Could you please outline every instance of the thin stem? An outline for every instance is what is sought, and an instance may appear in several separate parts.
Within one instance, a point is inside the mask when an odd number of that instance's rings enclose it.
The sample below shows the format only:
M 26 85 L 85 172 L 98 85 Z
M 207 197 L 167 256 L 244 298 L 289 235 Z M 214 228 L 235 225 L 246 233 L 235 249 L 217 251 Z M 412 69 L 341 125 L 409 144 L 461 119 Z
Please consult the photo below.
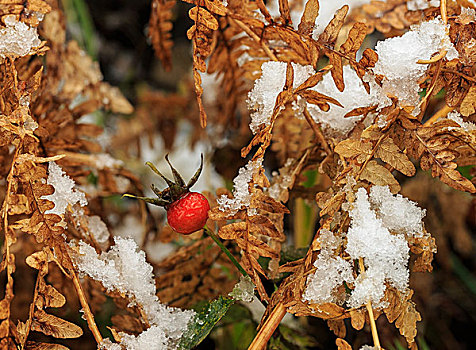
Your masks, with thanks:
M 372 306 L 369 298 L 366 304 L 366 308 L 368 312 L 369 316 L 370 323 L 372 336 L 374 344 L 375 347 L 380 350 L 381 348 L 376 325 L 375 321 Z M 363 259 L 359 257 L 359 265 L 360 271 L 361 273 L 365 273 L 365 269 Z
M 240 272 L 243 276 L 247 276 L 250 277 L 249 275 L 236 259 L 220 240 L 213 232 L 206 227 L 205 226 L 204 230 L 207 235 L 211 237 L 214 241 L 227 256 L 230 260 Z
M 253 32 L 251 28 L 249 28 L 246 24 L 239 20 L 234 18 L 231 19 L 242 29 L 254 40 L 259 44 L 260 44 L 262 48 L 269 57 L 274 61 L 278 61 L 277 57 L 275 55 L 267 45 L 261 40 L 257 34 Z
M 93 334 L 94 337 L 97 343 L 100 344 L 102 343 L 103 339 L 98 328 L 91 311 L 88 304 L 86 297 L 83 290 L 76 272 L 71 270 L 73 283 L 77 293 L 79 300 L 84 312 L 89 328 Z
M 287 312 L 286 309 L 282 303 L 279 303 L 273 310 L 257 334 L 248 348 L 248 350 L 258 350 L 265 349 L 268 342 L 274 332 Z
M 328 144 L 320 129 L 318 124 L 317 123 L 312 117 L 308 111 L 306 107 L 303 112 L 304 115 L 306 120 L 311 127 L 317 139 L 324 149 L 327 155 L 329 155 L 333 152 L 330 149 Z
M 424 123 L 425 128 L 426 127 L 432 124 L 438 120 L 440 118 L 442 118 L 448 115 L 448 113 L 452 111 L 455 108 L 453 107 L 449 107 L 449 106 L 445 104 L 445 106 L 439 110 L 430 118 Z

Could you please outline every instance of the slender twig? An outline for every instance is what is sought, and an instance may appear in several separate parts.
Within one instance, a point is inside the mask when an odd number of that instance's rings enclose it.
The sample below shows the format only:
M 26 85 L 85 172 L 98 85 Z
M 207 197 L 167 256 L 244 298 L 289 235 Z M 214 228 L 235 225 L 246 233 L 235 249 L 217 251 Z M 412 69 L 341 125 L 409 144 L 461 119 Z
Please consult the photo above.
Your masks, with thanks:
M 214 241 L 227 256 L 230 260 L 240 272 L 243 276 L 247 276 L 250 277 L 249 275 L 232 254 L 212 231 L 206 227 L 205 226 L 204 231 L 204 232 L 214 240 Z
M 7 306 L 6 317 L 7 323 L 10 318 L 10 312 L 11 302 L 14 296 L 13 289 L 14 280 L 12 275 L 15 269 L 15 260 L 11 258 L 13 257 L 9 247 L 14 243 L 14 239 L 11 236 L 15 235 L 9 226 L 8 216 L 10 199 L 9 198 L 12 190 L 14 171 L 15 165 L 21 149 L 23 146 L 23 139 L 16 149 L 7 178 L 7 188 L 2 208 L 3 227 L 5 240 L 4 244 L 5 248 L 5 259 L 7 275 L 7 282 L 5 288 L 5 293 L 4 298 L 7 302 Z M 10 332 L 10 327 L 7 327 L 6 332 L 6 336 L 8 336 Z M 16 71 L 14 68 L 15 76 L 15 83 L 16 81 Z
M 448 22 L 447 11 L 447 1 L 445 0 L 441 0 L 440 5 L 440 9 L 442 20 L 446 26 Z
M 20 345 L 21 350 L 25 349 L 25 345 L 32 327 L 32 323 L 34 315 L 35 308 L 38 296 L 38 291 L 39 287 L 40 279 L 43 278 L 42 274 L 39 270 L 37 276 L 37 277 L 35 285 L 34 294 L 29 310 L 29 315 L 28 319 L 26 323 L 24 334 Z
M 455 108 L 453 107 L 451 107 L 445 104 L 445 106 L 439 110 L 430 118 L 424 123 L 425 128 L 426 127 L 432 124 L 438 120 L 440 118 L 444 117 Z
M 385 132 L 378 140 L 371 152 L 361 167 L 356 177 L 356 181 L 358 181 L 364 170 L 367 165 L 374 156 L 375 153 L 380 144 L 384 139 L 387 135 Z
M 370 323 L 371 329 L 374 345 L 378 350 L 382 349 L 381 348 L 374 316 L 372 307 L 370 299 L 369 299 L 366 304 L 366 308 L 368 312 L 369 316 Z M 365 273 L 365 269 L 363 259 L 359 257 L 359 266 L 361 274 Z
M 450 69 L 448 69 L 444 68 L 440 70 L 443 72 L 445 72 L 461 76 L 463 78 L 469 81 L 476 83 L 476 78 L 465 74 L 461 72 Z
M 248 350 L 258 350 L 265 349 L 268 342 L 274 332 L 287 312 L 286 309 L 282 303 L 278 303 L 273 310 L 257 334 L 248 348 Z
M 98 328 L 91 311 L 85 295 L 83 290 L 76 272 L 71 270 L 73 284 L 78 296 L 81 305 L 83 309 L 84 315 L 88 324 L 88 326 L 92 333 L 97 343 L 100 344 L 102 343 L 103 339 Z
M 438 54 L 431 58 L 427 60 L 421 59 L 416 62 L 419 64 L 429 64 L 434 63 L 445 57 L 447 53 L 447 50 L 441 50 Z
M 306 107 L 303 112 L 305 118 L 308 123 L 311 127 L 317 139 L 324 149 L 327 155 L 329 155 L 332 153 L 327 142 L 320 129 L 318 124 L 317 123 L 312 117 L 308 111 Z
M 274 61 L 278 61 L 277 57 L 275 55 L 262 39 L 260 39 L 258 35 L 251 30 L 246 24 L 239 20 L 234 18 L 231 19 L 241 28 L 255 41 L 259 44 L 260 44 L 262 48 L 270 58 Z

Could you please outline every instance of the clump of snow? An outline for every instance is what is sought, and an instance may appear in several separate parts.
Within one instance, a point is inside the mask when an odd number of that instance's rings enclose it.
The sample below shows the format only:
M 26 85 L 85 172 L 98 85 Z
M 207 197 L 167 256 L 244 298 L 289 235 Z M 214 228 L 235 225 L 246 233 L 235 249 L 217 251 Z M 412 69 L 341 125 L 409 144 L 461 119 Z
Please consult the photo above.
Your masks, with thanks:
M 325 129 L 342 134 L 349 132 L 362 117 L 358 116 L 348 118 L 344 118 L 345 114 L 358 107 L 377 105 L 379 110 L 391 104 L 391 100 L 384 94 L 381 88 L 375 81 L 374 77 L 370 75 L 366 78 L 370 84 L 370 94 L 367 93 L 361 80 L 350 66 L 343 66 L 343 76 L 346 87 L 342 93 L 337 89 L 330 73 L 325 74 L 324 79 L 311 89 L 336 99 L 344 106 L 340 107 L 330 104 L 330 111 L 324 112 L 316 105 L 307 103 L 299 97 L 291 104 L 297 118 L 301 117 L 305 106 L 316 121 L 322 124 Z M 250 129 L 256 133 L 261 125 L 269 123 L 273 112 L 277 96 L 283 89 L 285 83 L 286 69 L 286 63 L 270 61 L 262 65 L 263 74 L 256 82 L 248 97 L 248 106 L 255 111 L 251 115 Z M 294 73 L 294 80 L 293 87 L 296 88 L 315 72 L 311 66 L 304 66 L 293 63 Z
M 114 290 L 123 293 L 131 299 L 131 303 L 141 305 L 147 317 L 151 327 L 136 337 L 120 333 L 123 345 L 128 349 L 139 349 L 148 348 L 152 349 L 165 348 L 174 348 L 177 341 L 181 337 L 194 313 L 193 311 L 184 311 L 161 304 L 156 294 L 156 290 L 152 266 L 146 262 L 144 251 L 137 251 L 138 247 L 134 240 L 115 237 L 115 245 L 107 252 L 102 252 L 99 256 L 94 248 L 83 242 L 78 243 L 79 252 L 74 257 L 75 264 L 81 275 L 87 275 L 95 280 L 100 281 L 107 290 Z
M 357 74 L 349 65 L 343 66 L 343 77 L 345 84 L 345 88 L 342 93 L 337 89 L 333 80 L 331 74 L 327 73 L 322 80 L 313 89 L 323 94 L 334 98 L 342 104 L 344 108 L 330 104 L 330 109 L 325 113 L 315 105 L 308 104 L 308 109 L 312 117 L 318 122 L 322 124 L 324 128 L 344 135 L 352 129 L 357 121 L 361 120 L 363 116 L 344 118 L 345 114 L 358 107 L 365 107 L 373 105 L 378 105 L 378 110 L 391 105 L 391 101 L 383 92 L 381 88 L 370 75 L 366 77 L 370 85 L 370 94 L 367 93 L 363 84 Z M 369 117 L 374 117 L 375 113 Z
M 385 207 L 408 209 L 421 220 L 421 213 L 414 212 L 413 203 L 403 203 L 404 198 L 391 195 L 388 187 L 382 187 L 370 192 L 370 200 L 365 188 L 359 188 L 356 194 L 356 199 L 349 212 L 351 219 L 351 224 L 347 234 L 347 244 L 346 251 L 353 260 L 363 259 L 365 266 L 365 272 L 359 274 L 355 281 L 354 288 L 347 303 L 351 307 L 359 307 L 370 300 L 373 306 L 378 308 L 386 306 L 383 299 L 386 286 L 386 282 L 402 292 L 407 290 L 409 274 L 407 267 L 409 256 L 409 248 L 403 233 L 391 232 L 392 228 L 396 227 L 400 232 L 405 230 L 404 224 L 398 225 Z M 407 228 L 410 234 L 415 228 L 415 223 L 418 219 L 407 216 L 404 221 L 410 220 L 411 224 Z M 377 210 L 373 210 L 371 206 L 373 201 Z
M 461 116 L 461 114 L 456 111 L 452 111 L 454 112 L 450 112 L 447 116 L 448 119 L 452 120 L 460 125 L 461 128 L 468 132 L 476 130 L 476 126 L 474 123 L 470 122 L 465 122 Z
M 285 84 L 286 76 L 287 62 L 281 62 L 269 61 L 262 64 L 262 74 L 260 78 L 256 80 L 253 88 L 248 95 L 248 104 L 249 108 L 255 110 L 251 114 L 251 119 L 250 128 L 255 134 L 261 125 L 267 125 L 270 121 L 278 94 L 283 90 Z M 298 64 L 292 63 L 294 71 L 294 77 L 293 88 L 296 88 L 314 73 L 314 69 L 310 65 L 304 66 Z M 293 107 L 297 107 L 296 102 L 293 102 Z
M 0 57 L 4 58 L 7 57 L 22 57 L 28 55 L 31 49 L 40 45 L 41 41 L 38 36 L 37 30 L 36 28 L 32 28 L 25 24 L 17 21 L 14 15 L 10 15 L 3 18 L 6 28 L 0 28 Z
M 385 75 L 382 88 L 386 94 L 394 96 L 398 98 L 403 106 L 407 105 L 414 106 L 418 105 L 420 88 L 418 84 L 419 79 L 423 77 L 428 67 L 428 64 L 417 64 L 418 60 L 429 60 L 433 54 L 437 53 L 441 50 L 447 50 L 446 58 L 450 60 L 458 57 L 458 53 L 450 41 L 446 31 L 446 25 L 438 18 L 412 27 L 410 31 L 399 37 L 393 37 L 377 43 L 376 48 L 379 58 L 373 70 L 375 74 Z
M 121 340 L 121 344 L 128 350 L 158 349 L 158 345 L 165 346 L 168 342 L 167 337 L 162 328 L 155 325 L 152 325 L 151 327 L 136 336 L 125 333 L 120 332 Z
M 371 189 L 369 198 L 372 205 L 372 209 L 376 210 L 384 226 L 389 230 L 393 232 L 404 234 L 411 236 L 419 236 L 423 235 L 423 225 L 422 221 L 426 211 L 418 207 L 415 202 L 411 201 L 399 194 L 393 195 L 387 186 L 373 186 Z
M 387 283 L 403 293 L 407 291 L 409 275 L 407 267 L 409 258 L 409 249 L 406 238 L 423 234 L 422 219 L 426 212 L 419 208 L 412 202 L 400 195 L 393 195 L 387 186 L 373 186 L 369 195 L 364 188 L 359 188 L 355 195 L 355 200 L 347 205 L 351 220 L 350 227 L 347 234 L 347 244 L 345 250 L 351 260 L 347 261 L 335 254 L 336 249 L 342 244 L 342 239 L 331 232 L 323 229 L 318 240 L 321 247 L 320 253 L 314 264 L 316 272 L 308 277 L 306 290 L 303 295 L 303 300 L 315 303 L 335 302 L 340 303 L 346 302 L 349 307 L 358 308 L 371 300 L 373 307 L 380 308 L 387 306 L 383 299 Z M 345 281 L 353 289 L 349 297 L 345 300 L 346 296 L 340 297 L 335 294 L 336 288 L 341 287 Z M 351 261 L 358 261 L 363 258 L 365 271 L 360 273 L 357 278 L 353 277 L 352 270 L 359 270 L 356 265 L 354 269 Z
M 321 246 L 320 254 L 314 264 L 316 270 L 313 274 L 308 276 L 306 289 L 303 295 L 302 300 L 314 303 L 339 302 L 333 292 L 337 287 L 342 286 L 344 282 L 351 283 L 355 280 L 352 274 L 352 264 L 340 257 L 334 255 L 334 251 L 338 248 L 342 240 L 334 235 L 331 231 L 323 229 L 320 233 L 318 240 Z
M 409 0 L 406 5 L 408 10 L 413 11 L 421 10 L 426 9 L 432 7 L 439 7 L 440 5 L 440 0 Z
M 228 295 L 230 296 L 237 300 L 240 300 L 246 302 L 251 302 L 253 301 L 254 293 L 255 286 L 249 276 L 240 276 L 240 281 L 235 285 L 233 291 Z
M 268 193 L 274 200 L 280 201 L 282 196 L 283 192 L 287 191 L 292 184 L 293 183 L 293 179 L 290 173 L 291 167 L 295 159 L 292 158 L 288 158 L 285 163 L 283 167 L 279 169 L 279 175 L 277 171 L 272 173 L 273 178 L 272 185 L 268 189 Z
M 245 167 L 240 168 L 238 174 L 233 181 L 234 185 L 233 194 L 233 198 L 229 198 L 224 195 L 217 199 L 217 202 L 221 211 L 229 211 L 233 215 L 241 209 L 250 205 L 251 197 L 249 189 L 249 183 L 251 182 L 253 175 L 261 168 L 263 159 L 261 158 L 255 161 L 249 161 Z
M 204 102 L 205 103 L 212 106 L 216 103 L 218 94 L 220 93 L 220 83 L 221 79 L 216 72 L 211 74 L 207 73 L 202 73 L 200 74 L 202 82 L 203 93 L 202 97 Z
M 64 215 L 66 209 L 68 205 L 72 206 L 77 203 L 83 206 L 87 205 L 85 194 L 74 189 L 75 183 L 56 163 L 51 161 L 48 167 L 48 175 L 47 184 L 52 185 L 56 191 L 53 194 L 41 197 L 42 199 L 46 199 L 54 203 L 55 207 L 45 212 L 45 214 L 51 214 Z
M 121 350 L 123 349 L 120 344 L 116 343 L 114 343 L 108 338 L 103 339 L 103 340 L 101 344 L 98 344 L 98 349 L 101 350 Z

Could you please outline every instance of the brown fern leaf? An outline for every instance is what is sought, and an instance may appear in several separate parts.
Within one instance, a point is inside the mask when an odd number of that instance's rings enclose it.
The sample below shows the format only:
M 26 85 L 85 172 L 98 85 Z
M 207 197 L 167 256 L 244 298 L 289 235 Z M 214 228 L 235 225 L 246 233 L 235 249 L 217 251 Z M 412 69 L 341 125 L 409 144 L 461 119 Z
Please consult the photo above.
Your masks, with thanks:
M 172 255 L 168 257 L 156 266 L 164 272 L 157 277 L 158 295 L 161 301 L 170 305 L 181 307 L 188 307 L 193 305 L 200 301 L 213 299 L 220 295 L 225 295 L 231 291 L 238 278 L 236 269 L 222 253 L 219 247 L 209 238 L 204 238 L 188 246 L 180 248 Z
M 194 25 L 187 31 L 187 36 L 193 43 L 193 74 L 195 85 L 195 89 L 200 115 L 200 125 L 205 128 L 207 121 L 207 117 L 203 106 L 202 97 L 203 90 L 201 86 L 201 81 L 200 72 L 206 72 L 206 66 L 205 59 L 211 54 L 214 35 L 214 32 L 220 27 L 215 16 L 224 16 L 226 13 L 226 8 L 222 3 L 206 0 L 202 1 L 188 0 L 186 1 L 196 5 L 189 12 L 189 17 L 194 21 Z
M 175 0 L 153 0 L 151 10 L 151 14 L 149 22 L 149 36 L 156 55 L 162 62 L 165 70 L 169 72 L 172 67 L 172 57 L 171 48 L 173 45 L 170 32 L 172 28 L 172 10 L 175 5 Z
M 475 138 L 464 141 L 452 132 L 452 128 L 459 127 L 457 123 L 451 120 L 443 120 L 426 127 L 421 127 L 416 130 L 416 137 L 425 150 L 420 159 L 420 165 L 423 170 L 431 170 L 432 177 L 437 177 L 443 182 L 456 189 L 472 193 L 476 192 L 475 186 L 456 169 L 457 165 L 456 160 L 459 155 L 458 149 L 461 144 L 461 142 L 474 151 L 476 148 Z

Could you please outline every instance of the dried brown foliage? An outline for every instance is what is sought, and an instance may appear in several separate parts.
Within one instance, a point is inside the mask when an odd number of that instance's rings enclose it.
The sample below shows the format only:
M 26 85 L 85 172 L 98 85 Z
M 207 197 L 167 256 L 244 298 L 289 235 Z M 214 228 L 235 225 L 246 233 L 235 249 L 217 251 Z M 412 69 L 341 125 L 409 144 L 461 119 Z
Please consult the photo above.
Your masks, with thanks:
M 332 292 L 337 296 L 333 302 L 314 303 L 302 299 L 310 277 L 318 268 L 313 265 L 325 248 L 319 238 L 324 231 L 343 239 L 333 254 L 345 261 L 353 260 L 346 250 L 346 235 L 351 225 L 349 210 L 360 187 L 368 191 L 375 186 L 387 186 L 392 193 L 414 193 L 428 210 L 428 228 L 442 244 L 442 265 L 450 265 L 448 247 L 452 242 L 463 256 L 471 255 L 471 238 L 464 227 L 465 213 L 462 209 L 447 221 L 435 212 L 461 202 L 455 192 L 438 197 L 438 207 L 429 197 L 432 187 L 414 175 L 427 170 L 435 180 L 467 194 L 475 194 L 476 131 L 445 116 L 452 110 L 458 111 L 464 123 L 476 122 L 475 47 L 476 20 L 469 14 L 459 14 L 468 1 L 454 1 L 445 6 L 409 11 L 406 0 L 373 1 L 351 12 L 347 4 L 338 10 L 319 35 L 312 34 L 320 8 L 318 0 L 278 1 L 279 16 L 273 17 L 264 1 L 229 0 L 226 6 L 218 0 L 183 0 L 192 5 L 187 13 L 193 24 L 186 33 L 193 46 L 192 67 L 193 79 L 183 83 L 184 91 L 166 93 L 142 89 L 135 110 L 118 89 L 104 82 L 98 65 L 75 42 L 66 40 L 65 17 L 57 1 L 0 1 L 0 17 L 3 29 L 7 15 L 38 30 L 43 41 L 23 56 L 13 54 L 0 58 L 0 154 L 3 248 L 0 269 L 6 283 L 0 304 L 0 347 L 8 349 L 65 349 L 53 339 L 80 338 L 84 330 L 66 316 L 65 305 L 77 311 L 80 307 L 97 344 L 104 339 L 94 319 L 109 297 L 113 300 L 112 333 L 117 342 L 121 331 L 136 335 L 151 327 L 142 305 L 91 280 L 79 278 L 69 241 L 84 240 L 99 253 L 110 247 L 113 239 L 101 240 L 92 222 L 104 219 L 106 229 L 118 230 L 132 216 L 141 236 L 141 249 L 155 243 L 179 242 L 180 246 L 158 263 L 150 259 L 156 271 L 157 295 L 163 303 L 187 308 L 230 292 L 239 277 L 233 265 L 214 242 L 199 232 L 186 239 L 161 226 L 144 204 L 123 210 L 105 199 L 126 192 L 142 195 L 143 189 L 139 179 L 110 155 L 140 159 L 146 138 L 151 149 L 159 134 L 167 151 L 176 147 L 180 121 L 187 120 L 192 126 L 191 144 L 210 136 L 218 144 L 223 137 L 256 166 L 247 183 L 247 202 L 236 210 L 223 206 L 211 193 L 208 229 L 222 240 L 252 280 L 266 309 L 250 349 L 264 348 L 286 312 L 296 315 L 323 319 L 336 337 L 337 349 L 350 350 L 345 321 L 357 332 L 370 325 L 375 347 L 379 342 L 375 320 L 385 315 L 411 347 L 416 348 L 417 324 L 422 318 L 412 288 L 403 292 L 386 282 L 383 307 L 375 308 L 370 301 L 355 309 L 344 303 L 355 285 L 341 285 Z M 367 93 L 372 89 L 366 77 L 380 57 L 364 41 L 374 31 L 390 36 L 403 34 L 414 24 L 440 16 L 448 23 L 448 37 L 458 52 L 458 59 L 448 60 L 443 51 L 434 54 L 419 84 L 426 94 L 417 106 L 401 106 L 394 95 L 391 104 L 379 110 L 377 105 L 355 108 L 345 116 L 361 118 L 347 135 L 330 134 L 311 116 L 306 103 L 324 112 L 343 106 L 343 101 L 312 89 L 329 73 L 338 91 L 345 91 L 344 66 L 348 65 L 355 71 Z M 249 114 L 245 106 L 246 94 L 262 73 L 261 66 L 269 60 L 286 63 L 284 85 L 277 95 L 269 119 L 251 136 L 247 129 Z M 153 49 L 167 71 L 172 68 L 172 29 L 174 1 L 153 0 L 148 33 Z M 57 162 L 85 192 L 90 204 L 84 208 L 69 206 L 63 216 L 49 212 L 56 204 L 45 197 L 55 192 L 48 182 L 48 162 Z M 303 255 L 286 260 L 283 253 L 288 235 L 296 241 L 300 233 L 286 227 L 286 214 L 298 228 L 306 218 L 299 213 L 304 199 L 319 207 L 317 223 Z M 411 254 L 410 271 L 431 272 L 436 241 L 423 227 L 421 235 L 406 237 Z M 84 120 L 98 110 L 134 116 L 118 120 L 109 146 L 100 145 L 99 138 L 104 128 Z M 15 270 L 19 267 L 35 271 L 33 290 L 18 292 Z M 202 80 L 203 74 L 214 74 L 218 89 L 212 102 L 205 100 L 208 87 Z M 314 71 L 302 84 L 295 84 L 295 64 L 309 65 Z M 262 164 L 264 157 L 272 157 L 279 172 L 269 179 Z M 354 262 L 353 278 L 366 278 L 363 258 Z M 27 298 L 29 307 L 23 314 L 12 307 L 15 298 Z M 221 189 L 216 193 L 234 201 L 242 194 Z M 294 8 L 304 8 L 299 23 L 291 22 Z M 49 336 L 51 343 L 43 343 L 33 332 Z M 296 105 L 302 107 L 302 119 L 295 118 Z M 462 174 L 461 167 L 472 167 L 468 174 Z M 412 186 L 425 189 L 421 195 Z M 444 99 L 437 95 L 443 89 Z M 382 75 L 375 82 L 382 84 Z

